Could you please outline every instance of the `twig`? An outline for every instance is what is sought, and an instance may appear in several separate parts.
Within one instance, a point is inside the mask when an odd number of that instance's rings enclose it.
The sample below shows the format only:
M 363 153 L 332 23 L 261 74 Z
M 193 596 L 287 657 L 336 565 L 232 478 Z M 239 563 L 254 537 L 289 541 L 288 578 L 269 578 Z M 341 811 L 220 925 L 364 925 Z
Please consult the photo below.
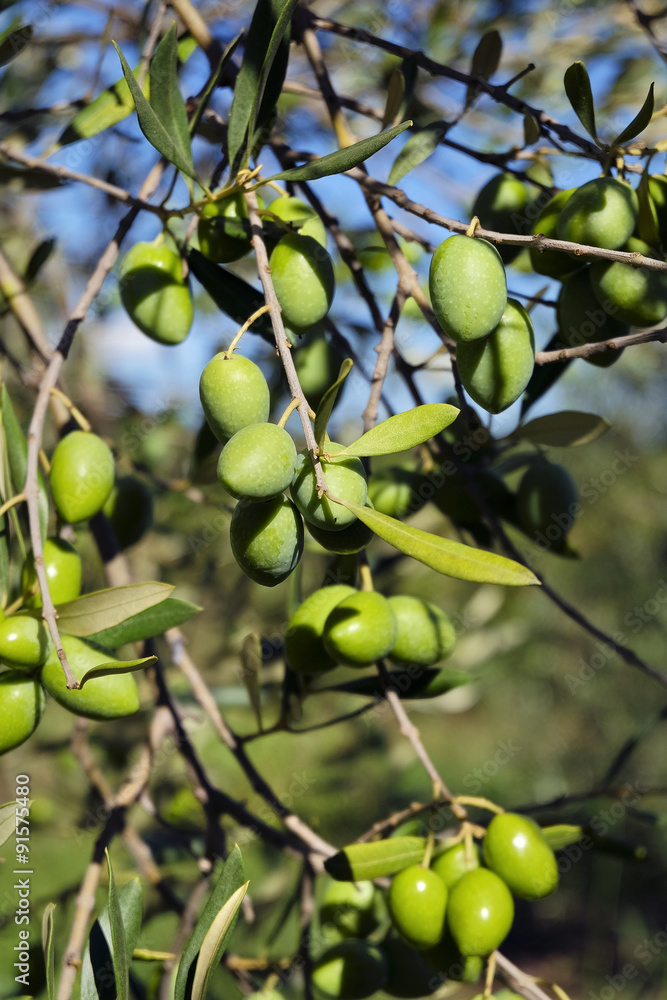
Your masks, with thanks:
M 395 331 L 406 299 L 406 295 L 399 282 L 399 286 L 392 302 L 391 308 L 383 329 L 380 343 L 375 348 L 378 356 L 371 380 L 371 390 L 368 402 L 362 415 L 364 432 L 368 431 L 375 423 L 377 419 L 379 402 L 381 398 L 391 356 L 394 350 L 394 341 Z
M 519 993 L 528 1000 L 553 1000 L 534 981 L 532 977 L 522 971 L 500 952 L 496 950 L 494 954 L 497 968 L 501 971 L 510 988 Z
M 657 330 L 638 331 L 603 341 L 586 343 L 575 347 L 565 348 L 554 351 L 541 351 L 535 353 L 535 364 L 540 365 L 576 358 L 586 358 L 597 354 L 621 349 L 638 344 L 652 342 L 667 343 L 667 327 L 663 327 Z

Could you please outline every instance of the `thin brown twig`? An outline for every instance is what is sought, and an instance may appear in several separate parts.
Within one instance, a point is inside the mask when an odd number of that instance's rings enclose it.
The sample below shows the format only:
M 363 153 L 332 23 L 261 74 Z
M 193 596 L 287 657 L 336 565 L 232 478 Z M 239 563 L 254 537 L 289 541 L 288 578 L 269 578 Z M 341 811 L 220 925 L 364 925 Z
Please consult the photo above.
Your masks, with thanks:
M 406 299 L 406 295 L 399 282 L 399 286 L 394 297 L 382 334 L 380 342 L 375 348 L 377 355 L 376 363 L 371 380 L 371 389 L 368 401 L 362 415 L 364 432 L 368 431 L 375 423 L 377 419 L 379 404 L 388 370 L 390 359 L 394 350 L 394 343 L 395 331 Z
M 587 358 L 599 353 L 618 350 L 639 344 L 652 342 L 667 343 L 667 327 L 663 327 L 657 330 L 643 330 L 602 341 L 583 344 L 576 347 L 563 348 L 558 350 L 535 352 L 535 364 L 540 365 L 577 358 Z

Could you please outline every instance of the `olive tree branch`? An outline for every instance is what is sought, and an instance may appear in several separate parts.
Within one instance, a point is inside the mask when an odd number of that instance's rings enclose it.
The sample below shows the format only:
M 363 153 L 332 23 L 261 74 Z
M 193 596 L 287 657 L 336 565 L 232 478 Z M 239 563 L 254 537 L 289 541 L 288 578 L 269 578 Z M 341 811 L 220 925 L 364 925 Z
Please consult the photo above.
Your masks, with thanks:
M 577 358 L 585 358 L 598 354 L 621 349 L 638 344 L 652 342 L 667 343 L 667 327 L 661 327 L 660 329 L 635 331 L 631 333 L 603 341 L 586 343 L 575 347 L 564 348 L 552 351 L 541 351 L 535 353 L 535 364 L 540 365 Z

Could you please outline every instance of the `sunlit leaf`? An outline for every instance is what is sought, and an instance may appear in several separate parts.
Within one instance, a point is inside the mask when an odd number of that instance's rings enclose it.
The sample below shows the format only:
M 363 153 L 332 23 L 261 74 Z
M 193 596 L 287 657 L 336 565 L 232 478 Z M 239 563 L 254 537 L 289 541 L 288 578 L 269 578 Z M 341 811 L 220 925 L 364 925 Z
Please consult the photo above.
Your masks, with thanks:
M 127 958 L 125 935 L 120 905 L 108 849 L 105 849 L 109 879 L 108 902 L 109 923 L 111 939 L 111 949 L 113 961 L 117 1000 L 129 1000 L 129 965 Z
M 54 148 L 58 148 L 86 138 L 90 138 L 114 126 L 127 117 L 134 109 L 134 99 L 124 76 L 80 110 L 62 132 Z M 147 73 L 141 89 L 146 98 L 149 94 L 149 79 Z M 141 66 L 137 66 L 132 72 L 135 79 L 139 76 Z
M 454 422 L 460 411 L 455 407 L 448 404 L 422 404 L 412 409 L 389 417 L 372 428 L 340 453 L 360 457 L 368 457 L 393 454 L 407 450 L 432 438 Z
M 203 609 L 189 602 L 168 597 L 159 603 L 126 619 L 117 625 L 101 631 L 89 634 L 88 639 L 109 649 L 114 649 L 126 643 L 144 640 L 163 634 L 167 629 L 175 627 L 187 621 Z
M 403 73 L 398 68 L 391 72 L 387 88 L 387 94 L 382 123 L 382 130 L 390 126 L 398 115 L 401 109 L 405 92 L 405 81 Z
M 553 851 L 559 850 L 576 843 L 582 838 L 584 831 L 582 827 L 577 825 L 563 824 L 541 827 L 541 833 Z
M 423 859 L 426 846 L 426 839 L 419 837 L 406 836 L 365 843 L 352 844 L 324 861 L 324 867 L 331 877 L 339 881 L 363 881 L 392 875 L 412 865 L 417 864 Z
M 228 942 L 235 925 L 239 910 L 250 882 L 247 882 L 234 892 L 222 907 L 213 920 L 203 940 L 197 960 L 191 995 L 191 1000 L 204 1000 L 210 976 L 217 966 Z
M 148 581 L 88 593 L 72 601 L 58 605 L 59 629 L 64 633 L 80 637 L 88 636 L 113 627 L 166 599 L 174 589 L 173 585 L 152 581 Z
M 45 971 L 48 1000 L 55 1000 L 55 953 L 54 930 L 54 921 L 53 914 L 56 907 L 56 903 L 48 902 L 45 908 L 42 920 L 42 946 L 44 958 Z
M 539 417 L 517 428 L 510 436 L 515 439 L 528 440 L 535 444 L 553 447 L 572 447 L 587 444 L 595 440 L 608 431 L 611 425 L 603 418 L 597 415 L 578 411 L 563 411 Z
M 171 27 L 161 40 L 150 63 L 150 104 L 157 117 L 176 144 L 183 159 L 192 165 L 192 157 L 188 119 L 185 104 L 180 92 L 178 77 L 178 51 L 177 26 L 175 20 Z
M 583 61 L 576 61 L 567 68 L 564 77 L 564 86 L 568 99 L 581 123 L 597 143 L 594 104 L 589 76 Z
M 341 173 L 356 166 L 377 152 L 413 124 L 411 119 L 375 135 L 365 139 L 313 161 L 303 166 L 290 168 L 274 175 L 269 180 L 308 181 L 318 179 L 325 176 Z
M 157 661 L 157 657 L 153 655 L 128 661 L 110 661 L 95 666 L 86 671 L 80 679 L 80 686 L 82 689 L 86 682 L 92 679 L 102 677 L 135 672 L 146 666 L 151 665 Z

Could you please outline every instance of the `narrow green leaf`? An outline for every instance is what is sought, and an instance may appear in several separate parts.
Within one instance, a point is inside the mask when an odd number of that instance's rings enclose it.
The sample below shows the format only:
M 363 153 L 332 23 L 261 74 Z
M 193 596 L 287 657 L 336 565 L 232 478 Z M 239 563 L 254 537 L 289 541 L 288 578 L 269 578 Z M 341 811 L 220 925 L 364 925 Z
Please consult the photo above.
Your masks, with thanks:
M 27 46 L 33 37 L 34 31 L 33 26 L 29 24 L 24 24 L 17 28 L 13 28 L 9 29 L 0 35 L 0 66 L 5 66 L 20 54 Z
M 158 45 L 150 65 L 150 104 L 158 119 L 174 142 L 183 160 L 192 166 L 192 155 L 187 114 L 185 104 L 180 92 L 178 78 L 178 53 L 177 26 L 175 20 Z
M 81 972 L 81 1000 L 116 1000 L 115 978 L 112 974 L 114 965 L 108 902 L 91 929 L 88 944 L 84 953 Z M 142 891 L 139 879 L 135 878 L 120 888 L 117 894 L 124 930 L 126 963 L 129 967 L 141 931 L 142 913 Z
M 448 404 L 422 404 L 408 411 L 391 416 L 378 424 L 338 454 L 345 454 L 361 457 L 368 457 L 393 454 L 407 450 L 432 438 L 454 422 L 460 411 L 455 407 Z
M 405 93 L 405 79 L 403 73 L 400 69 L 394 69 L 390 75 L 387 90 L 387 94 L 381 129 L 385 129 L 391 125 L 399 114 L 401 109 Z
M 54 150 L 85 138 L 90 138 L 114 126 L 124 119 L 133 111 L 135 106 L 133 96 L 124 76 L 80 110 L 62 132 L 58 139 Z M 147 75 L 141 89 L 146 98 L 149 94 L 149 80 Z M 135 79 L 139 76 L 141 66 L 137 66 L 132 72 Z
M 12 489 L 14 494 L 21 492 L 24 488 L 26 479 L 28 445 L 15 414 L 6 386 L 2 385 L 2 391 L 1 408 L 2 418 Z M 49 513 L 48 502 L 42 475 L 38 472 L 39 495 L 38 504 L 40 527 L 42 540 L 46 537 Z
M 172 952 L 158 951 L 142 948 L 135 948 L 132 957 L 134 961 L 157 962 L 173 961 L 177 956 Z
M 612 144 L 613 148 L 623 145 L 641 133 L 647 127 L 651 120 L 654 108 L 654 83 L 651 83 L 647 96 L 639 112 L 632 121 L 615 139 Z
M 184 154 L 158 117 L 139 87 L 118 45 L 113 42 L 119 57 L 125 78 L 132 94 L 140 128 L 146 138 L 158 152 L 177 167 L 184 175 L 197 180 L 197 176 L 193 167 L 191 149 L 188 155 Z
M 190 135 L 194 135 L 201 119 L 208 105 L 212 93 L 225 67 L 230 60 L 240 41 L 244 33 L 243 29 L 229 44 L 223 52 L 216 67 L 211 73 L 206 85 L 199 98 L 196 110 L 190 121 L 188 128 Z
M 246 883 L 236 890 L 223 906 L 215 917 L 202 943 L 197 962 L 191 995 L 191 1000 L 204 1000 L 207 990 L 209 980 L 212 973 L 218 964 L 235 925 L 242 902 L 250 882 Z
M 152 581 L 132 584 L 97 591 L 86 594 L 73 601 L 58 605 L 59 628 L 63 633 L 82 637 L 94 634 L 117 625 L 134 615 L 163 601 L 172 593 L 174 587 L 168 584 Z
M 423 858 L 427 842 L 423 837 L 406 836 L 365 843 L 352 844 L 326 860 L 323 865 L 330 876 L 339 881 L 359 881 L 370 880 L 395 874 L 411 865 L 420 863 Z
M 11 585 L 10 572 L 9 547 L 9 522 L 8 517 L 4 516 L 0 518 L 0 606 L 5 607 L 7 603 Z M 0 495 L 4 498 L 4 490 Z
M 519 427 L 510 435 L 512 439 L 527 440 L 535 444 L 553 447 L 572 447 L 584 445 L 594 441 L 610 429 L 610 424 L 603 418 L 594 414 L 576 411 L 563 411 L 537 418 Z
M 29 284 L 33 282 L 41 269 L 50 257 L 56 245 L 56 238 L 51 238 L 41 242 L 33 252 L 27 265 L 23 276 L 25 284 Z
M 408 139 L 405 145 L 398 155 L 391 169 L 388 180 L 389 185 L 396 185 L 403 177 L 429 157 L 437 148 L 451 124 L 444 120 L 439 120 L 428 124 L 422 129 Z
M 151 665 L 158 661 L 155 655 L 145 657 L 129 661 L 111 661 L 97 665 L 86 672 L 80 679 L 80 687 L 83 688 L 84 684 L 89 680 L 99 677 L 135 672 L 146 666 Z
M 319 449 L 324 451 L 327 426 L 340 389 L 352 368 L 354 362 L 347 358 L 342 361 L 337 379 L 326 391 L 317 410 L 314 428 L 314 433 Z
M 233 319 L 240 326 L 266 302 L 263 293 L 226 269 L 209 261 L 198 250 L 192 249 L 188 252 L 188 263 L 193 274 L 206 290 L 220 310 Z M 273 329 L 268 314 L 263 314 L 250 326 L 250 331 L 258 334 L 273 345 L 274 341 Z
M 576 825 L 560 824 L 544 827 L 541 830 L 543 836 L 546 840 L 552 850 L 559 850 L 578 842 L 582 837 L 584 832 L 583 827 Z
M 421 699 L 435 697 L 454 688 L 471 682 L 472 676 L 469 672 L 447 668 L 439 669 L 427 668 L 416 669 L 394 669 L 387 674 L 387 685 L 403 699 Z M 331 690 L 381 699 L 383 698 L 383 686 L 378 676 L 366 676 L 320 690 Z M 312 690 L 313 695 L 319 690 Z
M 45 907 L 42 922 L 42 945 L 44 957 L 47 992 L 48 1000 L 55 1000 L 55 954 L 54 931 L 54 921 L 53 914 L 56 907 L 56 903 L 50 902 Z
M 576 61 L 568 67 L 564 75 L 564 88 L 572 107 L 581 123 L 594 140 L 598 142 L 596 130 L 594 104 L 589 76 L 584 63 L 580 61 Z
M 14 835 L 16 824 L 16 814 L 17 804 L 14 800 L 0 805 L 0 846 L 2 846 L 10 837 Z
M 502 40 L 498 30 L 490 30 L 482 36 L 474 52 L 471 64 L 470 75 L 488 81 L 498 68 L 502 54 Z M 465 107 L 468 108 L 478 95 L 480 91 L 479 85 L 470 82 L 467 90 L 465 102 Z
M 248 130 L 248 136 L 254 144 L 256 128 L 261 125 L 260 109 L 263 105 L 266 87 L 276 57 L 281 46 L 284 50 L 284 40 L 294 11 L 299 0 L 281 0 L 279 13 L 272 32 L 268 48 L 264 57 L 249 119 Z M 279 94 L 278 91 L 270 108 L 263 107 L 262 115 L 271 115 Z M 281 86 L 284 79 L 284 72 L 282 73 Z
M 243 643 L 241 655 L 242 665 L 242 679 L 250 700 L 257 722 L 259 730 L 262 731 L 261 696 L 261 680 L 260 676 L 262 661 L 261 639 L 259 633 L 253 632 L 246 636 Z
M 241 851 L 236 845 L 225 863 L 208 900 L 181 955 L 175 980 L 173 1000 L 190 1000 L 190 992 L 195 963 L 205 937 L 216 916 L 230 897 L 244 885 L 245 881 Z
M 541 133 L 539 122 L 537 120 L 533 115 L 527 114 L 523 118 L 524 136 L 524 145 L 528 146 L 532 145 L 539 140 Z
M 174 598 L 168 597 L 159 603 L 126 619 L 116 626 L 88 635 L 88 639 L 108 649 L 114 649 L 126 643 L 144 640 L 163 634 L 167 629 L 175 627 L 189 620 L 202 610 L 199 606 Z
M 303 166 L 290 168 L 274 175 L 268 180 L 311 181 L 322 177 L 344 172 L 356 166 L 376 153 L 413 124 L 411 119 L 375 135 L 362 140 L 349 146 L 317 159 Z
M 379 512 L 345 500 L 328 497 L 333 502 L 340 503 L 353 513 L 379 536 L 399 550 L 444 575 L 471 581 L 512 586 L 534 585 L 540 583 L 530 569 L 508 558 L 422 531 Z
M 108 900 L 108 908 L 111 939 L 111 947 L 117 996 L 117 1000 L 129 1000 L 129 966 L 127 958 L 125 935 L 121 910 L 108 848 L 105 852 L 108 868 L 109 885 Z

